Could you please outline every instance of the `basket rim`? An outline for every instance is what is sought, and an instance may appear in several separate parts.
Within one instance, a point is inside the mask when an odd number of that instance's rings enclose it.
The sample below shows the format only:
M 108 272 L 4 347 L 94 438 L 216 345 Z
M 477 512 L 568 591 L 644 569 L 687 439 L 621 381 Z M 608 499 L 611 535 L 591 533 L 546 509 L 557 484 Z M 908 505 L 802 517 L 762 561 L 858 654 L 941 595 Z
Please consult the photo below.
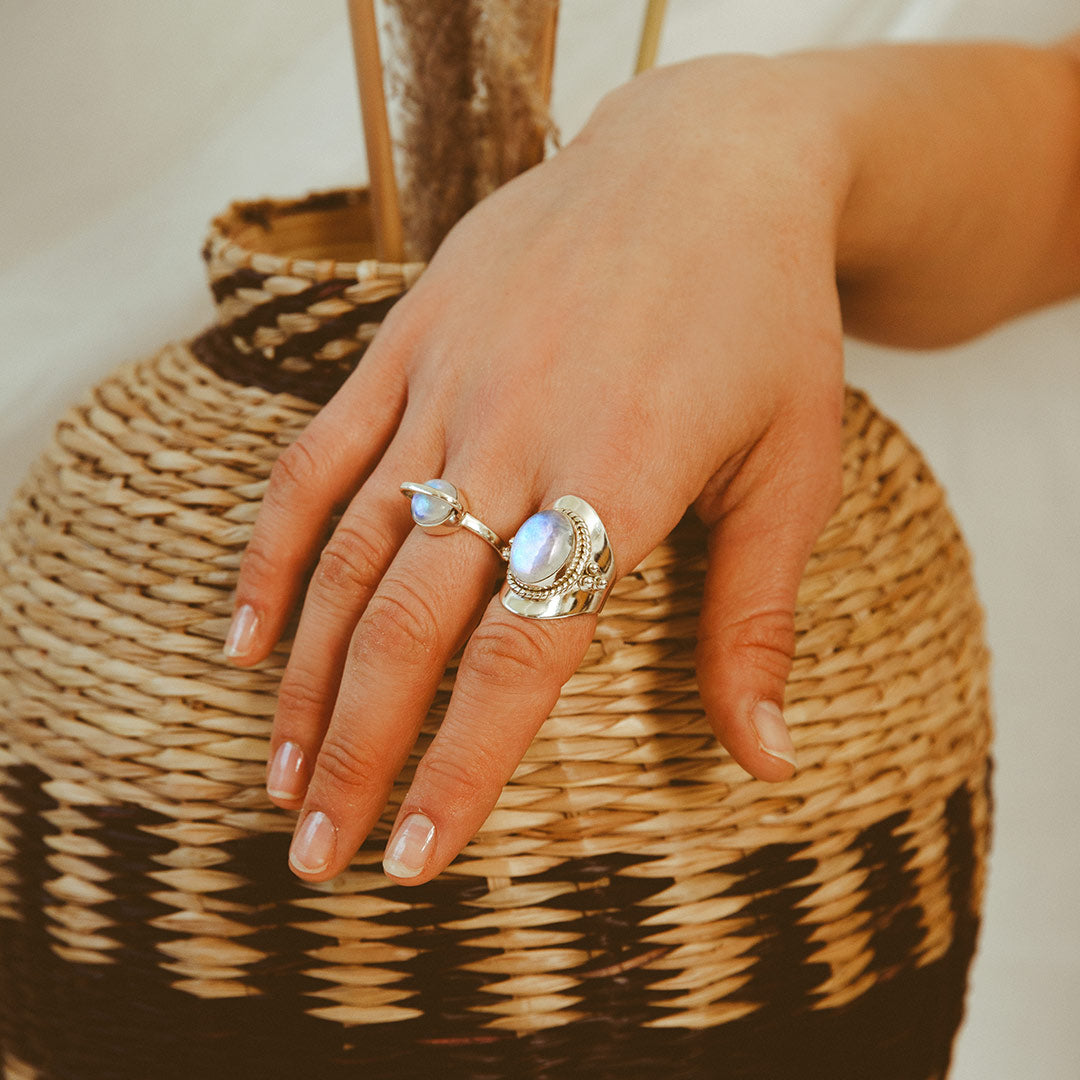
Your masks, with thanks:
M 332 258 L 314 259 L 268 250 L 241 239 L 240 235 L 260 228 L 269 236 L 277 222 L 294 215 L 357 210 L 357 219 L 370 221 L 370 190 L 365 185 L 312 190 L 301 196 L 234 200 L 211 220 L 202 255 L 208 264 L 227 272 L 246 268 L 263 275 L 278 277 L 295 277 L 318 281 L 340 279 L 410 287 L 427 264 L 423 262 L 386 262 L 374 258 L 350 260 Z

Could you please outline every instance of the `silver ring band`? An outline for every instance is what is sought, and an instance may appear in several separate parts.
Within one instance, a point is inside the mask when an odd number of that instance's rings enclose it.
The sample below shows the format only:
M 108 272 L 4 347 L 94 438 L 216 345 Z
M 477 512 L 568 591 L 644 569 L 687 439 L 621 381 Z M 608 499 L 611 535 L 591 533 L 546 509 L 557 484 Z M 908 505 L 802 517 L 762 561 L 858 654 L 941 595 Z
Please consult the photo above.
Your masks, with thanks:
M 487 542 L 501 557 L 505 562 L 509 557 L 509 545 L 504 541 L 491 529 L 466 510 L 461 517 L 461 527 L 466 528 Z
M 502 605 L 515 614 L 534 619 L 550 619 L 600 611 L 612 586 L 615 573 L 614 554 L 603 523 L 591 505 L 579 497 L 568 495 L 557 498 L 551 508 L 533 515 L 521 526 L 511 540 L 506 581 L 500 593 Z
M 613 551 L 603 524 L 594 508 L 580 497 L 568 495 L 556 499 L 551 508 L 529 516 L 509 543 L 469 512 L 462 493 L 448 481 L 436 478 L 425 483 L 403 482 L 399 490 L 410 499 L 413 522 L 420 528 L 435 535 L 448 535 L 463 527 L 487 542 L 508 565 L 506 579 L 499 595 L 505 609 L 530 619 L 550 619 L 600 611 L 614 582 L 615 564 Z
M 400 485 L 401 492 L 412 501 L 413 522 L 426 532 L 436 535 L 448 535 L 463 527 L 481 538 L 493 548 L 505 562 L 509 557 L 509 545 L 494 531 L 469 512 L 462 495 L 454 485 L 442 479 L 435 479 L 425 483 L 405 482 Z

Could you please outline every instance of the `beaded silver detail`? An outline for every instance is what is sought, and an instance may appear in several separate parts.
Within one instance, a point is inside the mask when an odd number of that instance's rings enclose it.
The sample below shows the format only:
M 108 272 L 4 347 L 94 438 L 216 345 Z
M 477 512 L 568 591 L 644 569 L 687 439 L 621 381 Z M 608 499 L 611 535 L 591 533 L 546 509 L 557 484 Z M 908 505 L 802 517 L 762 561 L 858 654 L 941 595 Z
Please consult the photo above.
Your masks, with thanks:
M 577 585 L 584 573 L 589 572 L 587 564 L 590 560 L 591 548 L 588 528 L 579 515 L 563 510 L 564 515 L 569 518 L 574 528 L 575 544 L 573 552 L 565 567 L 559 576 L 552 584 L 542 587 L 538 587 L 522 582 L 508 566 L 507 575 L 507 585 L 516 593 L 527 599 L 536 600 L 546 599 L 558 593 L 570 591 Z
M 554 580 L 542 586 L 528 584 L 520 580 L 508 566 L 507 577 L 500 594 L 502 605 L 514 613 L 530 618 L 549 619 L 600 611 L 613 581 L 615 569 L 613 552 L 604 526 L 595 510 L 584 500 L 575 496 L 561 496 L 551 506 L 570 519 L 574 532 L 574 545 L 571 555 Z

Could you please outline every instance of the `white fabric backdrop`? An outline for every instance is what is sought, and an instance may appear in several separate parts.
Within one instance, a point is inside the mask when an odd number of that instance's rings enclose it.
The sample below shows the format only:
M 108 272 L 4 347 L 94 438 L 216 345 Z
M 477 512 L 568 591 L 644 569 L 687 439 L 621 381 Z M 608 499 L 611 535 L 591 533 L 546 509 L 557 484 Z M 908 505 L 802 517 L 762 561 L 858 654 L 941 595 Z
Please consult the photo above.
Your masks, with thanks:
M 0 0 L 0 496 L 7 499 L 65 404 L 115 364 L 197 331 L 212 317 L 198 252 L 208 219 L 233 198 L 288 194 L 362 180 L 365 174 L 344 3 L 267 4 L 254 0 L 166 0 L 140 5 L 114 0 L 85 4 Z M 1022 320 L 965 347 L 916 355 L 851 345 L 847 372 L 922 445 L 945 487 L 974 552 L 976 573 L 988 612 L 998 724 L 997 825 L 985 925 L 952 1080 L 1076 1080 L 1080 1072 L 1080 826 L 1073 763 L 1080 760 L 1080 729 L 1073 710 L 1080 699 L 1080 570 L 1080 304 L 1073 302 Z M 887 38 L 1003 36 L 1043 42 L 1080 25 L 1074 0 L 738 0 L 670 0 L 660 63 L 712 51 L 770 51 Z M 630 75 L 644 3 L 624 0 L 563 0 L 553 108 L 567 138 L 577 130 L 601 94 Z

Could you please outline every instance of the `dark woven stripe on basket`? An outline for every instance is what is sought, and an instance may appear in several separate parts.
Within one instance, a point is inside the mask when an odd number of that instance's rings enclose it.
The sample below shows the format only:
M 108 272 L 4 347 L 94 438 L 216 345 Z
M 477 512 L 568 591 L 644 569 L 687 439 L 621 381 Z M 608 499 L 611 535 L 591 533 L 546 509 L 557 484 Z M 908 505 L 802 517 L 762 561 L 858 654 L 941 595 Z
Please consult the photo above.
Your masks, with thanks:
M 134 807 L 82 807 L 98 824 L 83 834 L 108 844 L 113 888 L 133 887 L 100 909 L 115 922 L 107 935 L 120 944 L 114 965 L 72 964 L 53 955 L 42 916 L 51 875 L 43 856 L 51 830 L 40 813 L 48 804 L 37 769 L 26 765 L 11 770 L 2 796 L 18 808 L 19 922 L 0 920 L 3 957 L 0 1015 L 29 1021 L 2 1031 L 3 1046 L 53 1080 L 234 1080 L 238 1075 L 292 1080 L 320 1061 L 320 1079 L 426 1077 L 434 1070 L 451 1077 L 593 1080 L 657 1076 L 668 1080 L 736 1076 L 743 1080 L 925 1080 L 945 1074 L 979 922 L 974 909 L 972 796 L 963 785 L 948 800 L 950 892 L 956 923 L 953 945 L 940 960 L 917 968 L 909 939 L 918 920 L 902 814 L 860 833 L 855 844 L 878 877 L 860 905 L 872 914 L 876 929 L 873 985 L 843 1008 L 815 1009 L 815 988 L 828 974 L 828 966 L 812 964 L 798 905 L 806 891 L 794 884 L 808 868 L 797 845 L 765 845 L 732 867 L 740 894 L 750 895 L 748 935 L 765 928 L 769 939 L 754 948 L 753 975 L 739 995 L 761 1006 L 747 1017 L 706 1031 L 641 1026 L 661 1016 L 663 995 L 649 989 L 658 974 L 633 963 L 643 950 L 640 899 L 670 885 L 670 879 L 629 878 L 620 873 L 635 861 L 619 855 L 570 862 L 547 874 L 582 883 L 582 919 L 574 924 L 595 956 L 581 985 L 591 1019 L 518 1037 L 480 1027 L 485 977 L 461 969 L 485 950 L 460 946 L 465 933 L 440 926 L 466 916 L 486 887 L 476 880 L 444 876 L 415 890 L 393 890 L 411 904 L 402 912 L 376 921 L 408 928 L 394 943 L 418 948 L 417 960 L 387 965 L 407 972 L 421 1019 L 349 1028 L 305 1014 L 322 982 L 300 973 L 326 938 L 296 926 L 298 909 L 287 903 L 306 892 L 286 868 L 287 835 L 259 835 L 227 845 L 232 871 L 251 874 L 260 884 L 218 895 L 218 899 L 256 907 L 259 929 L 243 941 L 271 955 L 247 974 L 253 997 L 206 1001 L 173 989 L 158 947 L 172 936 L 147 924 L 171 909 L 145 895 L 152 857 L 173 846 L 142 828 L 164 823 L 160 816 Z

